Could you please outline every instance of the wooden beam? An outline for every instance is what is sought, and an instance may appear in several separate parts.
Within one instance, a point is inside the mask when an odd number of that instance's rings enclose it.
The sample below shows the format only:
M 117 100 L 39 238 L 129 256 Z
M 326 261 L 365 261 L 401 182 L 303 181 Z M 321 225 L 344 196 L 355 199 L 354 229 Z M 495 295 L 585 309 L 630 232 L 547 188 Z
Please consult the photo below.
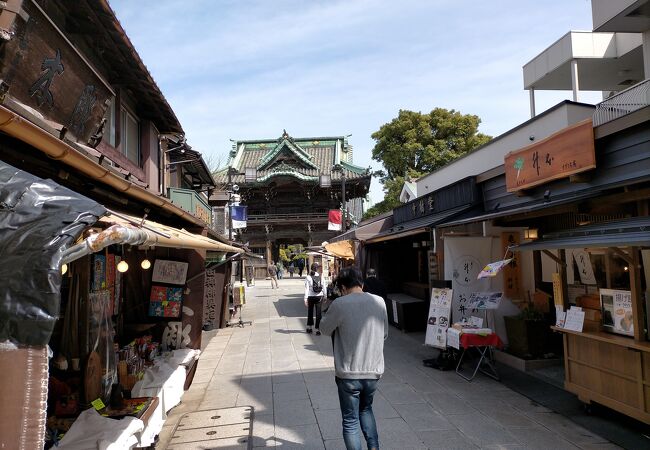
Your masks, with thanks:
M 633 318 L 634 328 L 634 339 L 637 341 L 645 341 L 644 324 L 643 303 L 641 287 L 641 267 L 638 247 L 630 247 L 631 262 L 629 268 Z
M 631 256 L 629 254 L 617 247 L 610 247 L 612 251 L 626 261 L 628 265 L 632 265 L 633 264 L 633 260 Z
M 566 264 L 563 259 L 561 259 L 550 251 L 545 249 L 540 250 L 555 262 L 565 269 L 566 265 Z M 561 255 L 562 257 L 562 253 L 561 251 Z

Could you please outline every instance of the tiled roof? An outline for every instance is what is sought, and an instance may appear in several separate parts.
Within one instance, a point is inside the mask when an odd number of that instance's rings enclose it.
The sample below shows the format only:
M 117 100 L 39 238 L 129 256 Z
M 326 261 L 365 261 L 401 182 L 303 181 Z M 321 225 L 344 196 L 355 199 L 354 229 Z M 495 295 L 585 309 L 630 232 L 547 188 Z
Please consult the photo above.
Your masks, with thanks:
M 338 170 L 332 170 L 337 163 L 341 168 L 347 180 L 370 178 L 370 170 L 344 161 L 349 158 L 345 155 L 351 149 L 344 137 L 310 138 L 294 139 L 285 134 L 280 138 L 275 140 L 243 141 L 235 142 L 229 163 L 233 168 L 242 173 L 248 168 L 257 168 L 257 182 L 267 181 L 275 176 L 292 176 L 304 181 L 318 182 L 320 174 L 330 174 L 333 182 L 341 180 L 342 172 Z M 227 168 L 214 174 L 217 181 L 225 182 L 227 178 Z M 233 175 L 232 180 L 240 185 L 244 182 L 244 175 Z M 291 159 L 285 162 L 275 160 L 281 155 Z M 337 140 L 340 148 L 337 162 Z

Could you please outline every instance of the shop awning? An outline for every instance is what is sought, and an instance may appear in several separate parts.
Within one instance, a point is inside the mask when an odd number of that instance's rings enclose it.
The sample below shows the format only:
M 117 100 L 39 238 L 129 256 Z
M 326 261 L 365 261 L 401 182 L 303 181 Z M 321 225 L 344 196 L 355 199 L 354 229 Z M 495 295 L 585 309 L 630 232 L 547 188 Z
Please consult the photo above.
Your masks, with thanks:
M 64 251 L 63 262 L 67 263 L 77 259 L 84 255 L 96 252 L 110 245 L 119 244 L 137 245 L 206 250 L 234 253 L 243 253 L 243 249 L 219 242 L 210 238 L 148 220 L 116 213 L 111 213 L 101 218 L 99 222 L 107 224 L 108 228 L 102 232 L 91 235 L 82 242 Z
M 355 240 L 366 241 L 387 230 L 393 226 L 393 216 L 391 215 L 382 218 L 348 231 L 331 239 L 330 242 L 336 242 L 348 240 Z
M 393 225 L 393 226 L 371 238 L 367 239 L 367 243 L 372 243 L 401 238 L 429 231 L 432 228 L 450 219 L 468 212 L 474 207 L 469 205 L 465 205 L 460 207 L 454 208 L 424 217 Z
M 513 208 L 500 210 L 489 213 L 458 219 L 444 223 L 444 227 L 461 225 L 489 220 L 507 216 L 531 213 L 537 211 L 544 209 L 567 204 L 603 195 L 601 191 L 596 191 L 548 201 L 541 200 L 522 206 Z
M 598 224 L 590 225 L 564 231 L 546 234 L 539 240 L 517 246 L 514 250 L 541 250 L 567 248 L 610 247 L 643 246 L 650 246 L 650 217 L 639 217 L 641 218 L 624 219 Z
M 329 243 L 324 246 L 327 252 L 336 257 L 346 259 L 354 259 L 354 254 L 353 243 L 349 240 L 344 241 Z

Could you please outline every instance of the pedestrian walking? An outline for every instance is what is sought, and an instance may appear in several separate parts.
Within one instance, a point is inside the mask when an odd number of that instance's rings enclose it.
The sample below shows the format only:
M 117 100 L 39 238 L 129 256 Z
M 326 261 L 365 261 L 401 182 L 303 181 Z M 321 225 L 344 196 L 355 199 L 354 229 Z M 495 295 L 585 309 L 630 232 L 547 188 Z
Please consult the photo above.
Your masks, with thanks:
M 378 295 L 362 292 L 363 280 L 361 271 L 355 267 L 341 269 L 335 282 L 342 295 L 333 302 L 326 312 L 319 327 L 324 335 L 333 335 L 335 373 L 342 418 L 343 437 L 347 450 L 362 450 L 361 438 L 359 428 L 363 433 L 368 449 L 379 449 L 377 428 L 372 408 L 373 398 L 378 382 L 384 371 L 383 345 L 388 333 L 388 321 L 385 303 Z
M 363 291 L 382 297 L 382 299 L 387 300 L 387 290 L 385 285 L 382 281 L 377 278 L 376 270 L 373 268 L 369 268 L 366 273 L 366 279 L 364 280 Z
M 281 262 L 279 260 L 278 263 L 276 265 L 277 278 L 280 279 L 284 278 L 283 277 L 283 267 Z
M 293 278 L 293 273 L 294 275 L 295 268 L 292 262 L 289 266 L 288 269 L 290 276 L 290 278 Z
M 323 285 L 323 280 L 320 265 L 317 263 L 312 264 L 311 271 L 305 280 L 304 303 L 308 310 L 306 333 L 312 333 L 312 328 L 315 324 L 316 335 L 321 335 L 320 325 L 322 314 L 321 308 L 323 299 L 325 298 L 326 290 Z M 314 310 L 316 318 L 314 325 Z
M 274 289 L 280 288 L 278 286 L 277 273 L 277 269 L 273 261 L 271 261 L 267 268 L 267 271 L 271 281 L 271 288 Z
M 304 259 L 300 258 L 302 259 L 298 259 L 298 264 L 299 276 L 302 277 L 303 269 L 304 271 L 304 266 L 305 264 Z

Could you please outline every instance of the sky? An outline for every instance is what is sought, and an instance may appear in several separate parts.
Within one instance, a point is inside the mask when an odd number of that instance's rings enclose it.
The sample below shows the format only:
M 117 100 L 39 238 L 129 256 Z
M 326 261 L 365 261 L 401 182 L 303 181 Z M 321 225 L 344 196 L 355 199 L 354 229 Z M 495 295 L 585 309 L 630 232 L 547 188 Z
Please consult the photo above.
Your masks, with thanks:
M 570 30 L 592 30 L 590 0 L 304 0 L 110 0 L 110 5 L 183 126 L 189 144 L 207 159 L 225 164 L 233 140 L 280 138 L 284 128 L 292 137 L 335 136 L 347 135 L 354 148 L 354 164 L 380 170 L 381 164 L 371 159 L 374 142 L 370 135 L 397 116 L 400 109 L 427 112 L 440 107 L 477 115 L 482 119 L 479 131 L 496 137 L 530 118 L 528 92 L 523 89 L 523 66 Z M 537 114 L 571 96 L 571 91 L 537 92 L 536 97 Z M 381 185 L 373 178 L 370 195 L 371 203 L 383 200 Z M 597 103 L 600 94 L 586 92 L 579 100 Z

